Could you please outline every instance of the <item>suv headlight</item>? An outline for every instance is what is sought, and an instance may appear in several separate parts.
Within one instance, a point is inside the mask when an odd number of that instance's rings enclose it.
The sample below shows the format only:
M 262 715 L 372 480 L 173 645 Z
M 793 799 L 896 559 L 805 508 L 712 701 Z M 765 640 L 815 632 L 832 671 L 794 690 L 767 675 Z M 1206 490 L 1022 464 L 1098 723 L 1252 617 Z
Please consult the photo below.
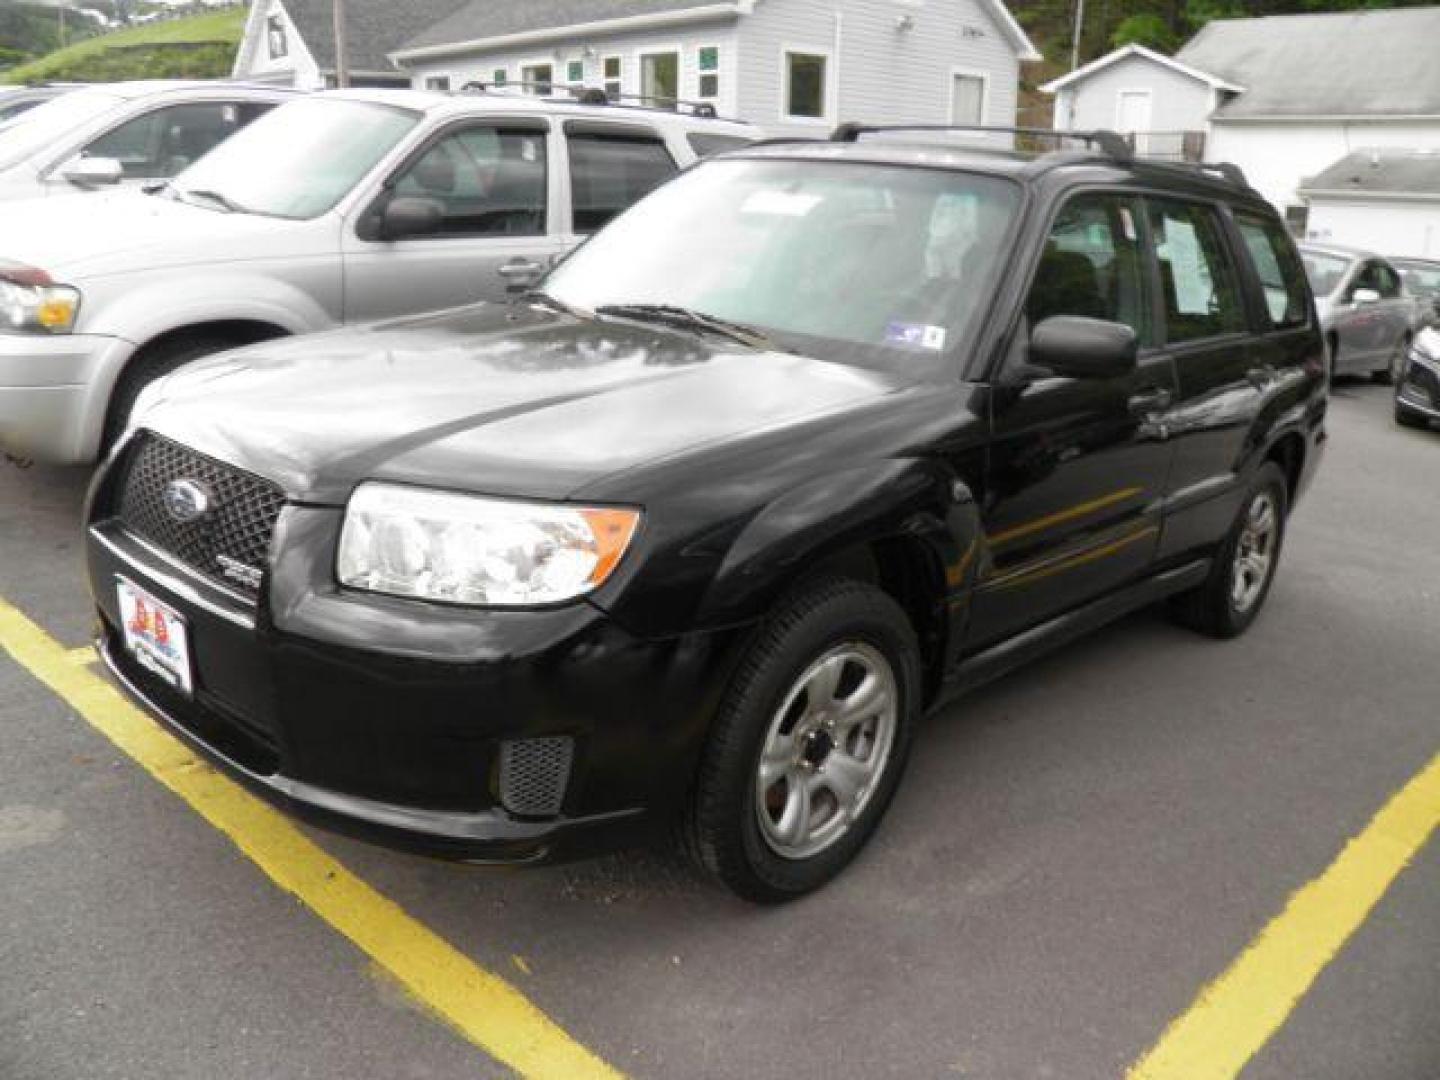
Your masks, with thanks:
M 80 292 L 73 287 L 55 284 L 43 270 L 12 263 L 0 262 L 0 332 L 21 333 L 69 333 L 73 327 L 80 307 Z
M 368 481 L 356 488 L 347 508 L 337 555 L 337 578 L 345 586 L 393 595 L 475 606 L 525 606 L 550 604 L 575 599 L 595 589 L 610 576 L 630 544 L 641 518 L 637 510 L 538 504 L 451 493 Z

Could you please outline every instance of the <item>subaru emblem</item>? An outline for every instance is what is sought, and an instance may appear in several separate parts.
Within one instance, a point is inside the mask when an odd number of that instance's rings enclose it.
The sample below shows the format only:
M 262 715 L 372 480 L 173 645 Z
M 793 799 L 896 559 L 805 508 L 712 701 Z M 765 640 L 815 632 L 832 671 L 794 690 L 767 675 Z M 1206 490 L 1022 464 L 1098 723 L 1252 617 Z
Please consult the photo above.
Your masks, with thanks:
M 189 479 L 179 479 L 171 482 L 165 487 L 163 494 L 164 506 L 172 518 L 183 524 L 193 523 L 207 514 L 213 507 L 213 498 L 209 489 L 200 482 Z

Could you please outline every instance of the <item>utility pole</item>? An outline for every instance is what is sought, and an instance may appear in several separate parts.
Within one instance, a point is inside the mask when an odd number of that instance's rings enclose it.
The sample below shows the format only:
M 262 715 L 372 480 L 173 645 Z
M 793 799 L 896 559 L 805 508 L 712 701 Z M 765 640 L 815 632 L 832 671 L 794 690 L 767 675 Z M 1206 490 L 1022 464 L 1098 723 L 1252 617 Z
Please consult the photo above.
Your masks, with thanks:
M 66 4 L 65 0 L 63 0 L 57 5 L 58 17 L 58 24 L 59 46 L 63 49 L 66 45 L 66 22 L 65 18 Z
M 332 0 L 333 29 L 335 56 L 335 74 L 336 86 L 342 88 L 349 86 L 349 77 L 346 36 L 344 0 Z
M 1080 65 L 1080 59 L 1081 41 L 1084 22 L 1085 0 L 1076 0 L 1076 8 L 1071 60 L 1071 71 L 1077 69 Z

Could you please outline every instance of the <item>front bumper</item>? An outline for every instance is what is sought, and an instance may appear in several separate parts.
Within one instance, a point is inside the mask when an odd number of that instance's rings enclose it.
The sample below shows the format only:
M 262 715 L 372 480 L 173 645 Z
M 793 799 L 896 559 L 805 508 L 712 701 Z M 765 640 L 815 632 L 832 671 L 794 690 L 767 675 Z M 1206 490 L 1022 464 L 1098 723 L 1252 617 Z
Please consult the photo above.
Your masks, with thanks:
M 1440 360 L 1421 359 L 1412 353 L 1395 389 L 1397 407 L 1416 416 L 1432 420 L 1440 420 Z
M 651 642 L 633 637 L 585 603 L 550 611 L 465 611 L 340 591 L 329 577 L 313 582 L 294 565 L 313 561 L 294 553 L 277 557 L 258 605 L 190 572 L 108 520 L 91 526 L 87 542 L 89 580 L 98 611 L 101 655 L 123 689 L 197 750 L 270 801 L 311 821 L 375 842 L 466 861 L 518 863 L 574 857 L 637 841 L 662 826 L 688 790 L 706 728 L 735 649 L 735 632 Z M 115 581 L 121 575 L 186 617 L 191 640 L 194 694 L 187 699 L 134 661 L 123 646 Z M 568 740 L 571 748 L 558 812 L 522 815 L 507 809 L 501 762 L 508 748 L 532 740 Z M 338 519 L 338 513 L 290 507 L 291 515 Z M 313 632 L 301 635 L 279 623 L 304 622 Z M 316 561 L 328 565 L 333 543 Z M 307 532 L 291 520 L 290 535 Z
M 86 463 L 94 459 L 104 419 L 104 404 L 130 346 L 121 339 L 91 335 L 0 334 L 0 449 L 15 456 L 62 465 Z

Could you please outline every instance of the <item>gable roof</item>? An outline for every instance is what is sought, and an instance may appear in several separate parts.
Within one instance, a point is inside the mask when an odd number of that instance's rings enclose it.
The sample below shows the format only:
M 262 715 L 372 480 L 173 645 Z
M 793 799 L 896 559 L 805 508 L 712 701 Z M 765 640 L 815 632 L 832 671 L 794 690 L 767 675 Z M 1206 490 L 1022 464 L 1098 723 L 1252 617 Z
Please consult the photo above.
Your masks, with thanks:
M 1137 43 L 1132 43 L 1103 56 L 1067 74 L 1039 87 L 1043 93 L 1054 93 L 1131 57 L 1138 57 L 1152 62 L 1218 89 L 1240 92 L 1243 88 L 1218 77 Z
M 738 17 L 752 12 L 756 3 L 776 3 L 784 0 L 470 0 L 389 51 L 398 60 L 485 50 L 509 45 L 565 38 L 582 31 L 591 33 Z M 1022 61 L 1043 59 L 1002 0 L 979 0 Z
M 1422 151 L 1385 149 L 1356 151 L 1345 156 L 1302 184 L 1300 190 L 1304 195 L 1374 195 L 1384 197 L 1421 196 L 1440 200 L 1440 150 Z
M 1215 111 L 1216 120 L 1337 118 L 1342 117 L 1440 117 L 1440 63 L 1436 63 L 1436 43 L 1440 41 L 1440 6 L 1211 21 L 1176 55 L 1175 60 L 1245 87 L 1247 91 Z
M 453 13 L 466 0 L 345 0 L 347 57 L 349 69 L 355 72 L 391 72 L 395 70 L 387 56 L 411 37 Z M 336 68 L 332 16 L 333 0 L 282 0 L 284 7 L 321 70 L 329 73 Z M 514 6 L 527 7 L 532 0 Z

